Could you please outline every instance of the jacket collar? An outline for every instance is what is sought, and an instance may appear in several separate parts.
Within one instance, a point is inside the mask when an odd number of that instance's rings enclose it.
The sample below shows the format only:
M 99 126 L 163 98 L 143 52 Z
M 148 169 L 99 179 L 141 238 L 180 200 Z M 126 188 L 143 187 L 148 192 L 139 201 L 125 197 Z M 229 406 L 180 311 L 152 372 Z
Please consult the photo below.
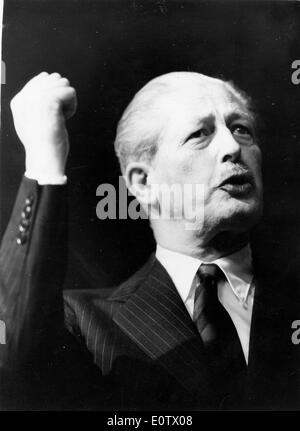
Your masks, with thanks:
M 195 287 L 194 283 L 196 274 L 199 268 L 202 263 L 215 263 L 221 270 L 224 274 L 232 291 L 241 303 L 246 303 L 253 277 L 252 257 L 249 243 L 241 249 L 229 255 L 217 259 L 213 261 L 207 262 L 195 257 L 187 255 L 167 249 L 157 244 L 156 257 L 168 272 L 178 291 L 184 303 L 191 296 Z

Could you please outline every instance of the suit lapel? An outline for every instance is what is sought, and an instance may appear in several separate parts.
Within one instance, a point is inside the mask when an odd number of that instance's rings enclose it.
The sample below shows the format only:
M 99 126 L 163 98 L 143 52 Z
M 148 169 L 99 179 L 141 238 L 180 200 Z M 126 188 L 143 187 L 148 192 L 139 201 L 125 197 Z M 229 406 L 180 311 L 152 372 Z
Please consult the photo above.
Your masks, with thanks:
M 163 266 L 155 259 L 149 273 L 140 286 L 120 309 L 114 320 L 125 333 L 154 361 L 160 364 L 171 374 L 189 391 L 197 393 L 202 392 L 207 398 L 211 390 L 208 371 L 201 339 L 172 281 Z

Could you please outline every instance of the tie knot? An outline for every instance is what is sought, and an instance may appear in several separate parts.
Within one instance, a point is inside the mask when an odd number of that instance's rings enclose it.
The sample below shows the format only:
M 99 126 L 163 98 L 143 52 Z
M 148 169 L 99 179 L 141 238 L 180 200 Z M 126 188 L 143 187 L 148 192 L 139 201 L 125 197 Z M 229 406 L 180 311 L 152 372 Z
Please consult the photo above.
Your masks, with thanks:
M 200 283 L 204 283 L 206 286 L 210 286 L 215 287 L 220 279 L 224 276 L 220 268 L 215 264 L 201 264 L 201 265 L 198 270 L 198 274 L 200 282 Z

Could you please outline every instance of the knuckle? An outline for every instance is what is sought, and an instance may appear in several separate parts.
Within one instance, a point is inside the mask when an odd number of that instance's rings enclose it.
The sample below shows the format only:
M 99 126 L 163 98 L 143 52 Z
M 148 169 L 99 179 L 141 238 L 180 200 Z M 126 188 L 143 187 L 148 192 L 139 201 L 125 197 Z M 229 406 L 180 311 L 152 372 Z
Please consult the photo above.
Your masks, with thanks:
M 37 85 L 37 84 L 41 82 L 42 78 L 46 77 L 49 74 L 46 72 L 41 72 L 41 73 L 35 76 L 29 81 L 27 83 L 25 86 Z
M 70 86 L 70 81 L 66 78 L 61 78 L 60 82 L 65 85 L 68 86 Z
M 55 72 L 53 72 L 50 76 L 53 78 L 61 78 L 61 75 L 59 73 Z

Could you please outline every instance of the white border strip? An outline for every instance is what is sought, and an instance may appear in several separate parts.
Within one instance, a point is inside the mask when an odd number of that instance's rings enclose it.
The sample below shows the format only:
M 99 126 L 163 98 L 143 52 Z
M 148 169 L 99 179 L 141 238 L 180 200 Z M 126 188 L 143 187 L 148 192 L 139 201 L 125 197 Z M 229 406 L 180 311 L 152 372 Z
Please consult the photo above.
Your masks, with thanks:
M 0 114 L 1 112 L 1 84 L 4 83 L 5 83 L 6 76 L 5 75 L 5 65 L 3 69 L 2 56 L 2 38 L 3 20 L 3 16 L 4 0 L 0 0 L 0 56 L 1 60 L 0 75 Z M 1 122 L 0 124 L 1 126 Z

